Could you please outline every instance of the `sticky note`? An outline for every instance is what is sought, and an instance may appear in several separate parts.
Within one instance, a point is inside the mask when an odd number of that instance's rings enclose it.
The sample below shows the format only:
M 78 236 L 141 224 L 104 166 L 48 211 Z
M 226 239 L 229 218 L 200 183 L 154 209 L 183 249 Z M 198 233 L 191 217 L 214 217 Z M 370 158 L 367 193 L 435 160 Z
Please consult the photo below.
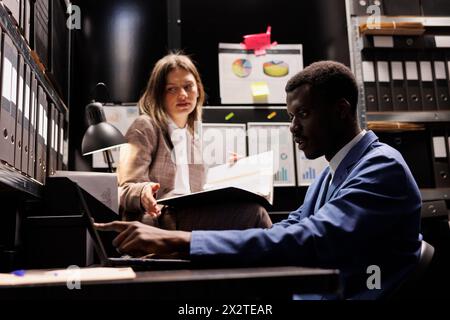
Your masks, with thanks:
M 255 98 L 263 98 L 268 96 L 269 94 L 269 88 L 266 82 L 262 81 L 260 82 L 252 82 L 251 85 L 252 96 Z

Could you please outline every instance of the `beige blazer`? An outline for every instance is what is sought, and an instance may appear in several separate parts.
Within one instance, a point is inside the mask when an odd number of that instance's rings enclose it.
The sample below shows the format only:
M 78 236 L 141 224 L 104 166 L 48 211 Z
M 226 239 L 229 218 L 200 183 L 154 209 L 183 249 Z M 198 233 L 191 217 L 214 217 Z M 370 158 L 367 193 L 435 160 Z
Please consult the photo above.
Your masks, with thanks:
M 120 158 L 117 171 L 118 175 L 119 193 L 120 204 L 119 208 L 120 214 L 142 214 L 143 210 L 141 206 L 140 197 L 143 187 L 150 182 L 155 182 L 160 184 L 160 189 L 157 194 L 157 198 L 169 197 L 174 188 L 176 168 L 172 143 L 168 133 L 158 128 L 152 119 L 147 115 L 141 115 L 131 125 L 126 134 L 127 143 L 120 149 Z M 196 192 L 201 190 L 205 182 L 205 167 L 202 162 L 201 143 L 199 137 L 194 138 L 188 133 L 189 178 L 191 191 Z

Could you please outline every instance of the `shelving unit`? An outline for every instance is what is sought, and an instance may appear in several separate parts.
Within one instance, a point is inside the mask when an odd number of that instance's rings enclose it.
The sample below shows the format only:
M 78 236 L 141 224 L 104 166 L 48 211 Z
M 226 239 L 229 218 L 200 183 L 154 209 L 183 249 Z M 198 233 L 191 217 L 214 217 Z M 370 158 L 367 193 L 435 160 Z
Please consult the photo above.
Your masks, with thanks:
M 31 70 L 34 76 L 47 95 L 47 99 L 51 101 L 56 107 L 60 113 L 64 115 L 64 121 L 63 126 L 67 128 L 69 120 L 69 112 L 68 108 L 57 93 L 43 71 L 39 67 L 32 55 L 32 51 L 17 26 L 11 18 L 9 13 L 2 3 L 0 3 L 0 25 L 2 29 L 10 38 L 20 54 L 23 58 L 24 62 Z M 43 184 L 35 179 L 26 175 L 13 167 L 9 164 L 0 162 L 0 190 L 4 188 L 9 191 L 16 191 L 35 198 L 41 198 L 43 191 Z

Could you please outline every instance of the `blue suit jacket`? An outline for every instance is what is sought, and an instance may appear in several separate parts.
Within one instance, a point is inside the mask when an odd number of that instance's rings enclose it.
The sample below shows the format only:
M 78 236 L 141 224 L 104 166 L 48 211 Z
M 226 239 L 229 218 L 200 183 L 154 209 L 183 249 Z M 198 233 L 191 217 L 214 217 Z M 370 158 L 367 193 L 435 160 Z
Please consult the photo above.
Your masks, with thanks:
M 265 265 L 269 264 L 305 266 L 340 269 L 344 287 L 344 297 L 376 298 L 395 284 L 417 263 L 420 250 L 421 237 L 419 233 L 421 201 L 419 190 L 410 171 L 399 152 L 387 145 L 379 142 L 377 136 L 370 130 L 349 152 L 337 168 L 324 205 L 320 208 L 316 203 L 320 195 L 322 182 L 328 174 L 329 168 L 323 171 L 307 191 L 303 205 L 289 215 L 288 219 L 274 225 L 269 229 L 253 229 L 237 231 L 193 231 L 190 252 L 192 261 L 223 263 L 232 263 L 242 265 Z M 367 268 L 373 264 L 381 268 L 381 290 L 367 290 L 367 280 L 372 273 L 368 273 Z

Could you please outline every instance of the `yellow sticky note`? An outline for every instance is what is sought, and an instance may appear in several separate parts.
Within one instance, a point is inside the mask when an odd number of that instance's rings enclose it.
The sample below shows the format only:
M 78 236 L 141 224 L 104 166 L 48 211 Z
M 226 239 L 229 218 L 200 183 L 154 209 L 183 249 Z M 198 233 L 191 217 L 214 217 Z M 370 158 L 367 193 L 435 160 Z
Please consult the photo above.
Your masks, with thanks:
M 269 89 L 267 83 L 263 81 L 259 82 L 252 82 L 251 84 L 252 96 L 255 98 L 263 98 L 268 96 L 269 94 Z

